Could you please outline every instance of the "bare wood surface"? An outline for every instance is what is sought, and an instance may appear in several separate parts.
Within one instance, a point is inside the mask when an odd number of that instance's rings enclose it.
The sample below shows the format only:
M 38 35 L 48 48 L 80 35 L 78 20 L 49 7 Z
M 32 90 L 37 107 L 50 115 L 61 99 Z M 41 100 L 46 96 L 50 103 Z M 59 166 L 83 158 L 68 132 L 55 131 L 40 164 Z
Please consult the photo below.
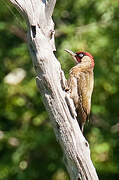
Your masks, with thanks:
M 78 125 L 76 118 L 76 114 L 74 105 L 72 99 L 70 99 L 69 94 L 66 93 L 64 89 L 66 85 L 66 80 L 64 74 L 62 70 L 59 62 L 56 58 L 53 52 L 55 50 L 54 35 L 54 24 L 52 20 L 52 15 L 56 0 L 48 0 L 47 2 L 44 0 L 10 0 L 14 6 L 18 9 L 26 20 L 28 25 L 28 44 L 29 48 L 32 58 L 34 67 L 36 71 L 37 76 L 36 77 L 36 82 L 41 94 L 43 98 L 43 101 L 48 112 L 50 117 L 57 140 L 60 144 L 64 155 L 64 161 L 67 169 L 72 180 L 98 180 L 98 178 L 90 157 L 90 151 L 88 143 L 82 134 Z

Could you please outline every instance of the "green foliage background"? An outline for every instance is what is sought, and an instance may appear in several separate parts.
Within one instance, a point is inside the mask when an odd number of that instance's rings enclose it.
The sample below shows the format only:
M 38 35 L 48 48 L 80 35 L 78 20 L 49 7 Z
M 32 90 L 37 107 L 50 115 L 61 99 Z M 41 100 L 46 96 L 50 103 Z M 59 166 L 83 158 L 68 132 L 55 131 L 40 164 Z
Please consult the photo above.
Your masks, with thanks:
M 8 2 L 9 1 L 0 0 L 0 59 L 1 63 L 0 70 L 0 180 L 41 180 L 49 179 L 54 180 L 67 180 L 69 179 L 63 164 L 62 153 L 60 148 L 56 140 L 39 92 L 36 87 L 35 80 L 35 74 L 26 44 L 23 40 L 13 33 L 12 26 L 26 29 L 25 23 L 19 14 Z M 91 153 L 92 159 L 101 180 L 106 180 L 119 179 L 119 96 L 119 1 L 115 0 L 89 0 L 61 0 L 57 2 L 54 14 L 54 19 L 56 26 L 56 44 L 57 50 L 56 55 L 61 63 L 62 66 L 67 78 L 69 69 L 74 65 L 69 55 L 64 52 L 65 47 L 74 51 L 83 50 L 89 51 L 94 56 L 95 62 L 95 84 L 92 102 L 92 110 L 91 121 L 85 128 L 85 135 L 90 143 Z M 22 68 L 26 73 L 25 79 L 15 85 L 6 83 L 5 78 L 9 73 L 14 71 L 17 68 Z

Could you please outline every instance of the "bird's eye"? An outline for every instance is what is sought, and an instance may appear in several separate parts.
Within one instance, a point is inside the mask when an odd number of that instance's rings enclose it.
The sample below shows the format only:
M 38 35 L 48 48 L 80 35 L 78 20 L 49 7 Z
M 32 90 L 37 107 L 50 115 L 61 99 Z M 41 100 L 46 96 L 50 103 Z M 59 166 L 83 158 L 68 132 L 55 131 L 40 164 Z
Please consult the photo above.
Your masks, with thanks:
M 85 55 L 82 53 L 78 54 L 79 57 L 81 58 Z
M 79 57 L 82 58 L 84 55 L 85 54 L 81 53 L 76 55 Z

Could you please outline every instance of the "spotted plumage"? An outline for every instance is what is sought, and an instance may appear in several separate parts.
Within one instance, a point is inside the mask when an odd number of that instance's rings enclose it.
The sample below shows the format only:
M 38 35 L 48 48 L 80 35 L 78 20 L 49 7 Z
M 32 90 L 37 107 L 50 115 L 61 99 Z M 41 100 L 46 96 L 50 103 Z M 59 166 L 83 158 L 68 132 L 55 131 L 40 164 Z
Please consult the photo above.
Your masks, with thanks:
M 81 129 L 83 132 L 84 125 L 86 121 L 89 117 L 91 106 L 91 98 L 93 89 L 94 79 L 93 73 L 94 63 L 93 56 L 86 52 L 82 52 L 74 53 L 72 51 L 66 50 L 69 54 L 70 53 L 77 63 L 78 64 L 71 69 L 69 74 L 68 85 L 70 93 L 70 97 L 73 99 L 77 114 L 77 119 Z

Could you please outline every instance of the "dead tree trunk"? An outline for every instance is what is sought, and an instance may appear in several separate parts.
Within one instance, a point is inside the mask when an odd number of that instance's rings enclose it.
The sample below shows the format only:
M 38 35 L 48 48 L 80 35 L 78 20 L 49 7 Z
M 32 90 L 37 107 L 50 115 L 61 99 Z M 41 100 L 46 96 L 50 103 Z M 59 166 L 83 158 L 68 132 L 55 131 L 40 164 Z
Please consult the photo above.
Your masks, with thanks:
M 75 109 L 73 103 L 68 94 L 64 91 L 65 83 L 66 79 L 65 78 L 59 62 L 54 55 L 53 52 L 55 50 L 54 37 L 54 24 L 52 20 L 52 15 L 56 0 L 10 0 L 14 5 L 21 13 L 26 20 L 28 27 L 28 43 L 33 62 L 34 67 L 36 71 L 37 76 L 36 77 L 36 82 L 42 96 L 46 109 L 49 113 L 49 114 L 57 140 L 60 144 L 64 154 L 64 159 L 66 167 L 72 180 L 98 180 L 97 174 L 90 158 L 90 152 L 88 143 L 82 134 L 79 127 L 77 122 L 76 117 Z

